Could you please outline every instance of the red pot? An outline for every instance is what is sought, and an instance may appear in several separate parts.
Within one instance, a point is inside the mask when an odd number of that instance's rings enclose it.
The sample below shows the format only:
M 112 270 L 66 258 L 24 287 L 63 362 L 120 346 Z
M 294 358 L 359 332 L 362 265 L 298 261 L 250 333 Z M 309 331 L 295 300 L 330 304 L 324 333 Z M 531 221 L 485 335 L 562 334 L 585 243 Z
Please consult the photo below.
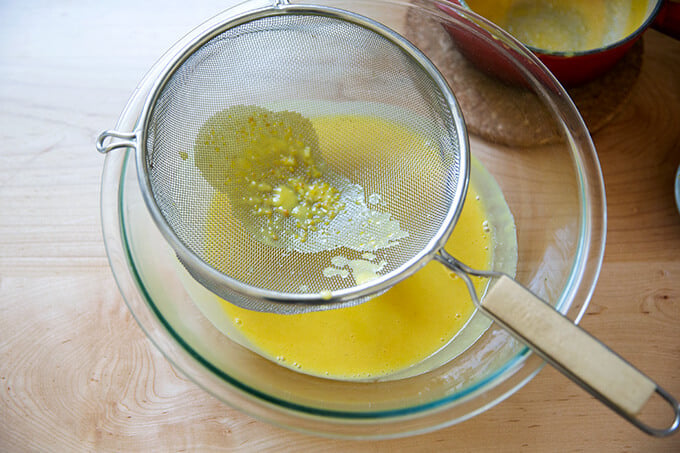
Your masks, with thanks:
M 548 52 L 527 46 L 548 68 L 563 85 L 570 86 L 577 85 L 591 80 L 603 74 L 615 64 L 632 46 L 650 25 L 676 38 L 680 38 L 680 0 L 657 0 L 640 27 L 632 33 L 616 42 L 600 48 L 586 51 L 570 52 Z M 507 70 L 511 72 L 503 77 L 511 81 L 516 78 L 512 73 L 517 68 L 500 68 L 497 63 L 490 59 L 493 55 L 484 55 L 485 49 L 480 49 L 479 43 L 472 42 L 470 37 L 462 37 L 455 30 L 449 29 L 449 31 L 465 53 L 474 55 L 473 60 L 479 63 L 482 59 L 482 65 L 490 66 L 497 66 L 492 71 L 497 75 Z M 441 9 L 453 15 L 460 16 L 453 8 L 441 5 Z M 458 0 L 452 0 L 453 3 L 471 11 L 464 1 Z

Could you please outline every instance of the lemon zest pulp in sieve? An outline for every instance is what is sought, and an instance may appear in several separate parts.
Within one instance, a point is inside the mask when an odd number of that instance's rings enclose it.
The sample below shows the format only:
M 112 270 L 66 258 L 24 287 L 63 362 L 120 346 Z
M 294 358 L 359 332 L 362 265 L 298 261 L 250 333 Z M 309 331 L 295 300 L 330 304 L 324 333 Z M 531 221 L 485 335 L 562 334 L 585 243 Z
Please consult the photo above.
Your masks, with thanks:
M 196 165 L 214 188 L 229 195 L 241 209 L 261 220 L 259 232 L 264 239 L 278 241 L 281 232 L 290 231 L 288 222 L 293 221 L 295 239 L 305 243 L 310 232 L 327 225 L 345 206 L 340 199 L 340 191 L 323 178 L 323 169 L 319 159 L 318 140 L 310 121 L 298 113 L 287 111 L 273 112 L 257 106 L 234 106 L 217 113 L 206 122 L 199 132 L 196 142 Z

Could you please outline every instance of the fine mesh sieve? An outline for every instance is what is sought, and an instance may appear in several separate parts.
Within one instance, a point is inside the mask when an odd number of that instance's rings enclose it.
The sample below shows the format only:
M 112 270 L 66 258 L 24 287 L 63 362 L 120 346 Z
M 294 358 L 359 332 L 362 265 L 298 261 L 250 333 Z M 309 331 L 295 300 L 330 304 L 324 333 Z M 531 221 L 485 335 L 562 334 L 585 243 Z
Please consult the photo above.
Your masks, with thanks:
M 466 191 L 468 168 L 468 148 L 461 113 L 443 77 L 422 53 L 397 33 L 367 18 L 345 11 L 322 7 L 281 4 L 244 15 L 222 25 L 185 50 L 165 72 L 150 95 L 140 126 L 134 135 L 141 186 L 152 216 L 188 271 L 203 285 L 231 302 L 254 310 L 293 313 L 357 304 L 413 273 L 442 246 L 454 225 Z M 330 180 L 342 193 L 345 207 L 357 198 L 379 197 L 380 202 L 370 208 L 372 214 L 388 216 L 403 234 L 388 247 L 322 247 L 294 248 L 294 241 L 266 241 L 254 236 L 243 210 L 225 208 L 219 216 L 210 215 L 217 191 L 205 177 L 227 153 L 232 160 L 238 157 L 238 149 L 224 149 L 208 162 L 197 148 L 202 127 L 218 114 L 240 110 L 262 111 L 290 119 L 294 114 L 313 119 L 325 115 L 368 115 L 400 124 L 407 124 L 430 145 L 427 150 L 405 147 L 383 161 L 367 149 L 352 159 L 319 155 L 313 160 L 323 166 L 324 180 Z M 359 284 L 353 277 L 325 276 L 323 272 L 337 255 L 347 260 L 362 260 L 368 252 L 380 270 L 373 281 Z M 206 235 L 206 231 L 220 230 L 218 241 Z M 331 134 L 351 134 L 352 130 L 336 130 Z M 337 237 L 348 235 L 336 226 Z M 226 139 L 220 146 L 231 148 Z
M 417 48 L 393 31 L 365 17 L 337 9 L 279 3 L 220 23 L 187 47 L 165 69 L 150 92 L 135 132 L 104 131 L 96 143 L 100 153 L 119 148 L 135 148 L 141 191 L 153 220 L 190 274 L 201 284 L 226 300 L 249 309 L 282 313 L 299 313 L 358 304 L 407 277 L 434 258 L 463 278 L 476 305 L 555 367 L 643 431 L 656 436 L 670 435 L 680 427 L 680 405 L 669 393 L 506 274 L 471 269 L 448 254 L 442 247 L 454 226 L 463 203 L 469 176 L 469 147 L 460 109 L 441 74 Z M 326 238 L 311 230 L 311 242 L 299 247 L 289 224 L 268 233 L 284 233 L 283 241 L 259 234 L 263 225 L 248 219 L 249 211 L 238 204 L 246 191 L 231 183 L 233 173 L 216 154 L 206 154 L 200 143 L 211 142 L 209 148 L 238 161 L 242 148 L 223 134 L 235 123 L 248 134 L 250 124 L 277 132 L 264 136 L 306 142 L 296 155 L 307 152 L 326 180 L 336 186 L 345 207 L 353 199 L 366 205 L 353 213 L 397 224 L 399 233 L 382 246 L 365 248 L 355 240 L 364 230 L 349 226 L 340 241 L 325 247 Z M 404 145 L 387 156 L 374 154 L 370 147 L 343 159 L 343 155 L 327 155 L 317 145 L 312 119 L 326 115 L 345 116 L 368 115 L 408 126 L 424 139 L 417 145 Z M 366 281 L 324 273 L 339 255 L 344 260 L 381 262 L 374 278 Z M 672 408 L 672 419 L 666 428 L 652 428 L 638 416 L 655 393 Z M 492 278 L 494 283 L 480 301 L 469 276 Z M 223 114 L 227 123 L 206 140 L 206 127 Z M 330 135 L 352 134 L 352 129 L 344 126 Z M 253 166 L 254 174 L 266 169 Z

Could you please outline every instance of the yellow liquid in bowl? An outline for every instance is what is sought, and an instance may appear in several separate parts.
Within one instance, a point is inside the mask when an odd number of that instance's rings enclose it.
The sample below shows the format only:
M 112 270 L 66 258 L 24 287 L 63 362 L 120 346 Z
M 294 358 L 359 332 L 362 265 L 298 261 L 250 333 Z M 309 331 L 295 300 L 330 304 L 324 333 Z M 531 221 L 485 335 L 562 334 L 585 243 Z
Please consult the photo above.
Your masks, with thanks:
M 370 379 L 384 377 L 420 363 L 449 343 L 466 324 L 475 310 L 464 282 L 439 263 L 431 262 L 422 269 L 387 292 L 355 307 L 295 315 L 284 315 L 256 312 L 243 309 L 220 299 L 222 309 L 246 346 L 260 354 L 283 365 L 308 374 L 339 379 Z M 396 123 L 368 116 L 328 116 L 312 120 L 324 152 L 343 154 L 346 159 L 349 152 L 370 152 L 376 156 L 389 156 L 407 142 L 417 141 L 419 137 Z M 472 185 L 454 232 L 445 248 L 462 261 L 473 267 L 485 269 L 490 267 L 493 247 L 493 234 L 487 223 L 484 200 Z M 220 216 L 229 211 L 228 197 L 217 193 L 210 208 L 208 225 L 218 225 Z M 483 294 L 487 281 L 478 279 L 475 284 L 478 294 Z M 206 239 L 219 238 L 219 232 L 207 231 Z M 352 134 L 336 134 L 342 130 L 353 130 Z
M 430 262 L 422 269 L 387 292 L 355 307 L 294 315 L 283 315 L 250 311 L 221 300 L 223 307 L 236 327 L 258 352 L 285 365 L 310 374 L 345 379 L 377 378 L 397 372 L 420 362 L 441 349 L 464 327 L 475 309 L 463 281 L 437 262 Z M 481 202 L 471 193 L 453 234 L 445 248 L 467 264 L 481 268 L 489 266 L 491 235 L 484 231 L 484 213 Z M 483 293 L 486 282 L 478 280 L 475 284 L 478 293 Z
M 653 6 L 649 0 L 466 0 L 467 4 L 472 10 L 503 28 L 523 43 L 537 49 L 558 52 L 576 52 L 597 49 L 616 42 L 631 34 L 640 27 L 651 11 Z

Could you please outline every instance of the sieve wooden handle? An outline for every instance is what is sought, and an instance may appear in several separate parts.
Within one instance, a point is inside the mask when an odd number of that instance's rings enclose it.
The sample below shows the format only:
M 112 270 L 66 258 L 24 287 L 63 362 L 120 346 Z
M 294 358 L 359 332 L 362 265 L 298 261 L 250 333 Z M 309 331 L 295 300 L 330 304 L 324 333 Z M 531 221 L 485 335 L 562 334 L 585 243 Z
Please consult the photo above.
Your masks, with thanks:
M 548 361 L 589 391 L 608 404 L 631 416 L 637 415 L 657 389 L 657 385 L 653 381 L 585 331 L 563 316 L 552 307 L 534 295 L 518 283 L 506 276 L 501 276 L 495 283 L 481 302 L 481 306 L 498 321 L 528 344 Z

